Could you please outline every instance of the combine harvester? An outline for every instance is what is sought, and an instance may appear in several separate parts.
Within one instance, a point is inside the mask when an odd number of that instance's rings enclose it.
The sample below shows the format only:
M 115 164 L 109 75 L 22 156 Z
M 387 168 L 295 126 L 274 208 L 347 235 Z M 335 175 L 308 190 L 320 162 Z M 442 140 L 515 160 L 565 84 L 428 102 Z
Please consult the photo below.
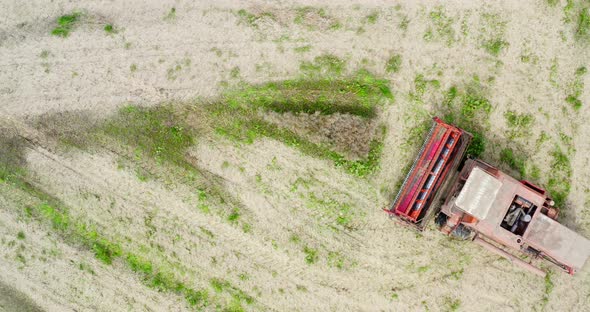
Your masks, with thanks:
M 544 277 L 544 271 L 512 254 L 509 250 L 516 250 L 533 257 L 548 260 L 569 274 L 581 269 L 590 255 L 590 241 L 557 222 L 558 210 L 545 190 L 527 181 L 519 181 L 490 165 L 478 159 L 465 158 L 467 149 L 472 139 L 471 134 L 454 126 L 445 123 L 438 118 L 434 118 L 433 126 L 402 186 L 396 198 L 390 207 L 385 209 L 393 219 L 399 220 L 421 231 L 436 214 L 436 222 L 443 233 L 464 239 L 470 239 L 487 249 L 507 258 L 511 262 Z

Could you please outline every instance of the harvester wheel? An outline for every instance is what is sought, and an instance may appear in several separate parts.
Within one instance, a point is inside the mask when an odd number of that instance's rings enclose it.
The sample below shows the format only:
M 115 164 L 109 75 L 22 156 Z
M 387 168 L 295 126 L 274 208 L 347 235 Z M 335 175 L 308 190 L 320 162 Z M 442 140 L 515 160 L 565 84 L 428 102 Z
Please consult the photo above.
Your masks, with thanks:
M 462 224 L 460 224 L 451 232 L 452 236 L 453 236 L 459 239 L 464 240 L 468 239 L 471 235 L 472 234 L 471 230 L 466 227 Z
M 446 224 L 448 217 L 447 215 L 441 212 L 439 212 L 435 219 L 435 222 L 439 228 L 439 229 L 443 227 Z

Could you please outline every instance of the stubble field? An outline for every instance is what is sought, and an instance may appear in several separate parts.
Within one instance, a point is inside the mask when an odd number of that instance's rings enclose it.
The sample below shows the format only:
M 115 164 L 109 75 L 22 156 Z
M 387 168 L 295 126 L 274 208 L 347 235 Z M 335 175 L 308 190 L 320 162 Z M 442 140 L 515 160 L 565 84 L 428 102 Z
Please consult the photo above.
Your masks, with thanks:
M 433 116 L 439 116 L 477 134 L 472 153 L 520 178 L 526 178 L 547 188 L 561 208 L 561 222 L 590 238 L 590 127 L 589 123 L 590 11 L 588 1 L 499 1 L 485 4 L 471 1 L 363 2 L 302 0 L 290 2 L 258 1 L 130 1 L 109 3 L 56 1 L 50 4 L 0 1 L 0 246 L 0 311 L 445 311 L 585 311 L 590 305 L 590 265 L 572 277 L 539 262 L 550 274 L 543 280 L 470 243 L 445 237 L 432 224 L 421 234 L 392 222 L 382 210 L 391 201 L 420 146 Z

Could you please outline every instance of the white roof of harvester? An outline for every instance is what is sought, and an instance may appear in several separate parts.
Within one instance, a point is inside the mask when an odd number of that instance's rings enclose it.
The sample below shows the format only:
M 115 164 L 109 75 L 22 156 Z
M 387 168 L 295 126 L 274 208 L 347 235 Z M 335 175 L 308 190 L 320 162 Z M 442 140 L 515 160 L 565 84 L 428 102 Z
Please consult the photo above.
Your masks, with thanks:
M 478 167 L 474 167 L 467 180 L 455 202 L 455 205 L 464 211 L 478 219 L 481 220 L 485 219 L 503 183 L 497 179 Z
M 581 269 L 586 261 L 590 256 L 590 241 L 580 235 L 543 214 L 538 214 L 535 221 L 530 223 L 526 236 L 527 241 L 532 244 L 539 246 L 543 246 L 546 250 L 550 251 L 552 257 L 561 262 L 569 263 L 577 270 Z

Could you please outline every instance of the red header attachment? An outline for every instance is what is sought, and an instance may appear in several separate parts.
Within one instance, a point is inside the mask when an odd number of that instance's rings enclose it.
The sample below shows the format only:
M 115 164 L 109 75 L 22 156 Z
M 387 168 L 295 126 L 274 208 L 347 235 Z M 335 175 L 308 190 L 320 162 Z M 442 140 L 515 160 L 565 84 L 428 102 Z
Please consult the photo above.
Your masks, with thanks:
M 425 141 L 393 204 L 387 212 L 412 223 L 419 223 L 426 214 L 432 201 L 448 173 L 450 168 L 456 163 L 455 158 L 462 158 L 468 142 L 461 142 L 463 134 L 467 134 L 469 142 L 471 138 L 471 135 L 456 127 L 445 123 L 436 116 L 433 120 L 433 125 Z

